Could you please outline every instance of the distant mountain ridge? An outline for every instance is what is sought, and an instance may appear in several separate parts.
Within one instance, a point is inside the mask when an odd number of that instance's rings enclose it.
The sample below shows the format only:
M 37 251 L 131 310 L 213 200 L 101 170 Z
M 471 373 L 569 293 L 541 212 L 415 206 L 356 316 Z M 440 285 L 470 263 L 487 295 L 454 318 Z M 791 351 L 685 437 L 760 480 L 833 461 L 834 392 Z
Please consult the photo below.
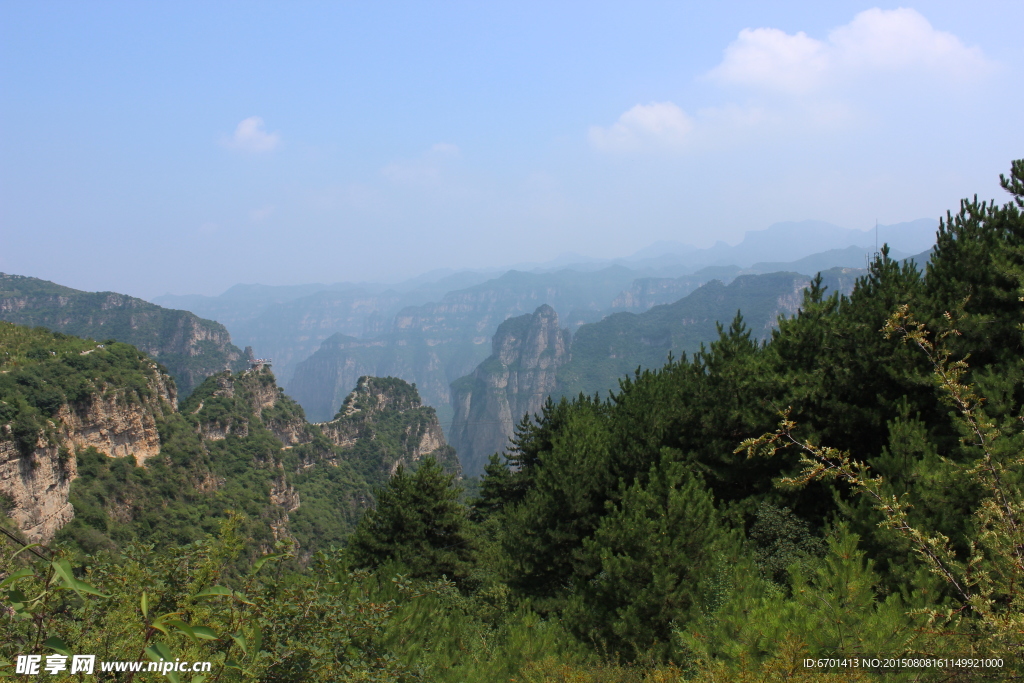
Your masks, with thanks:
M 237 285 L 218 297 L 156 297 L 161 304 L 190 306 L 194 313 L 211 316 L 228 325 L 237 344 L 252 346 L 260 357 L 272 357 L 280 380 L 315 419 L 328 419 L 362 375 L 397 376 L 417 384 L 426 404 L 436 407 L 444 423 L 451 414 L 451 382 L 471 372 L 488 355 L 490 339 L 504 319 L 530 313 L 543 304 L 550 304 L 571 333 L 616 311 L 638 313 L 677 301 L 715 278 L 728 286 L 737 276 L 789 271 L 808 275 L 836 267 L 864 268 L 875 252 L 875 229 L 851 230 L 820 221 L 778 223 L 764 230 L 749 231 L 737 246 L 723 244 L 705 249 L 669 242 L 659 243 L 620 259 L 594 259 L 566 253 L 548 264 L 527 264 L 500 274 L 493 271 L 435 271 L 396 285 L 361 283 L 276 287 Z M 933 245 L 936 221 L 926 219 L 878 228 L 878 242 L 890 242 L 894 259 L 920 253 Z
M 899 258 L 926 250 L 934 244 L 938 221 L 931 219 L 919 219 L 896 224 L 878 226 L 877 235 L 874 227 L 863 230 L 843 228 L 827 222 L 814 220 L 782 222 L 774 224 L 763 230 L 747 231 L 743 240 L 733 246 L 720 241 L 711 247 L 702 249 L 677 242 L 662 241 L 639 251 L 627 258 L 615 260 L 626 264 L 678 263 L 696 267 L 710 265 L 734 265 L 747 268 L 759 262 L 793 262 L 815 254 L 858 247 L 874 252 L 884 244 L 888 244 L 895 257 Z
M 589 273 L 562 271 L 551 273 L 528 273 L 512 271 L 483 283 L 447 293 L 440 301 L 404 308 L 396 313 L 388 332 L 369 339 L 340 334 L 327 338 L 316 352 L 297 365 L 293 377 L 286 385 L 289 393 L 306 408 L 312 419 L 328 419 L 361 375 L 394 376 L 415 382 L 426 403 L 437 408 L 444 424 L 450 413 L 450 383 L 471 371 L 489 354 L 491 338 L 498 326 L 508 318 L 530 312 L 544 303 L 566 311 L 587 310 L 597 313 L 633 280 L 635 273 L 621 266 L 612 267 Z
M 202 319 L 188 311 L 167 309 L 137 298 L 112 292 L 85 292 L 36 278 L 0 273 L 0 319 L 23 326 L 41 326 L 50 330 L 101 341 L 112 339 L 133 345 L 164 365 L 175 380 L 182 399 L 208 376 L 224 370 L 238 371 L 246 367 L 241 351 L 232 344 L 229 332 L 221 323 Z
M 618 388 L 618 382 L 639 367 L 653 369 L 663 366 L 669 355 L 692 353 L 718 336 L 718 325 L 727 326 L 739 312 L 755 338 L 768 339 L 780 315 L 794 315 L 802 302 L 804 289 L 812 282 L 810 276 L 789 272 L 738 275 L 728 285 L 715 278 L 673 303 L 654 306 L 640 313 L 620 312 L 579 328 L 569 341 L 568 330 L 559 329 L 558 316 L 550 306 L 542 306 L 533 313 L 504 321 L 493 338 L 493 353 L 470 374 L 452 383 L 453 420 L 449 436 L 468 475 L 480 475 L 490 455 L 507 449 L 515 426 L 526 415 L 537 414 L 548 396 L 603 395 Z M 848 294 L 865 270 L 837 268 L 821 272 L 822 282 L 829 290 Z
M 358 338 L 373 337 L 390 332 L 394 316 L 403 308 L 422 305 L 441 299 L 447 292 L 475 285 L 490 278 L 494 274 L 465 271 L 445 275 L 436 281 L 420 282 L 418 278 L 395 286 L 345 283 L 272 287 L 257 285 L 236 285 L 218 297 L 165 295 L 154 299 L 159 305 L 184 307 L 198 315 L 222 321 L 231 331 L 233 339 L 241 346 L 252 346 L 260 355 L 273 358 L 277 376 L 284 385 L 290 381 L 296 365 L 316 351 L 325 340 L 336 333 Z

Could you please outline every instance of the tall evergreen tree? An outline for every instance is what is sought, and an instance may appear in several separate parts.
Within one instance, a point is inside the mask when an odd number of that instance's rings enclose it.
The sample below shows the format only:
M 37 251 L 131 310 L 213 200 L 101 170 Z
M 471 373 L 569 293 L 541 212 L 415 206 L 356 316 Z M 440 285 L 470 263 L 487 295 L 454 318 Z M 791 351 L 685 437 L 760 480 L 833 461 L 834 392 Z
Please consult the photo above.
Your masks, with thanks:
M 396 562 L 407 568 L 411 576 L 418 578 L 437 578 L 443 576 L 460 582 L 467 576 L 472 552 L 467 526 L 467 508 L 459 501 L 460 492 L 454 481 L 454 475 L 445 473 L 433 458 L 428 458 L 412 473 L 400 465 L 386 487 L 377 491 L 376 506 L 365 513 L 350 540 L 349 548 L 358 567 L 377 567 L 389 562 Z
M 589 571 L 579 573 L 569 614 L 582 634 L 615 650 L 635 656 L 649 651 L 656 656 L 667 656 L 674 625 L 687 622 L 698 605 L 701 586 L 729 564 L 726 556 L 739 550 L 721 522 L 711 494 L 700 479 L 669 449 L 665 449 L 663 463 L 652 468 L 646 487 L 636 483 L 627 490 L 618 505 L 612 506 L 593 536 L 584 541 L 584 554 Z

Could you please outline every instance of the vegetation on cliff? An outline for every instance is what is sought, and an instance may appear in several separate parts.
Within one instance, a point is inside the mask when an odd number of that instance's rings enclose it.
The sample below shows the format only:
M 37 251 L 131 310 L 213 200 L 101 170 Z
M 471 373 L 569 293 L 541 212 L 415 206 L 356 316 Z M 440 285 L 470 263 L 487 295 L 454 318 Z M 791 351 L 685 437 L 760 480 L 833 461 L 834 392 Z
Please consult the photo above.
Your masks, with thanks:
M 0 319 L 25 326 L 41 326 L 57 332 L 99 340 L 114 340 L 135 346 L 163 364 L 175 379 L 179 391 L 184 398 L 207 376 L 223 370 L 239 371 L 244 368 L 245 362 L 239 349 L 232 344 L 227 329 L 219 323 L 202 319 L 186 311 L 166 309 L 137 298 L 111 292 L 85 292 L 35 278 L 0 273 Z
M 217 537 L 146 555 L 132 544 L 84 557 L 67 548 L 4 556 L 7 615 L 0 624 L 0 653 L 101 650 L 110 660 L 143 657 L 212 661 L 216 680 L 311 681 L 842 681 L 1015 680 L 1024 672 L 1021 609 L 1024 562 L 1022 471 L 1024 228 L 1024 160 L 1002 184 L 1014 197 L 1006 206 L 967 201 L 941 224 L 935 256 L 924 272 L 881 254 L 849 297 L 827 292 L 818 279 L 804 295 L 798 315 L 781 321 L 765 344 L 738 318 L 711 344 L 655 370 L 636 371 L 609 399 L 584 395 L 545 404 L 538 419 L 521 421 L 508 463 L 492 458 L 474 502 L 459 504 L 451 481 L 433 462 L 389 478 L 347 548 L 299 558 L 285 537 L 246 557 L 248 531 L 241 514 L 225 514 Z M 944 658 L 942 665 L 806 669 L 805 658 Z M 977 667 L 954 664 L 960 656 L 992 663 Z
M 66 405 L 74 407 L 93 395 L 115 392 L 119 401 L 128 402 L 148 398 L 151 392 L 156 365 L 131 345 L 119 343 L 101 344 L 40 328 L 31 329 L 0 321 L 0 427 L 6 426 L 8 436 L 14 439 L 23 453 L 28 453 L 35 449 L 37 441 L 59 409 Z

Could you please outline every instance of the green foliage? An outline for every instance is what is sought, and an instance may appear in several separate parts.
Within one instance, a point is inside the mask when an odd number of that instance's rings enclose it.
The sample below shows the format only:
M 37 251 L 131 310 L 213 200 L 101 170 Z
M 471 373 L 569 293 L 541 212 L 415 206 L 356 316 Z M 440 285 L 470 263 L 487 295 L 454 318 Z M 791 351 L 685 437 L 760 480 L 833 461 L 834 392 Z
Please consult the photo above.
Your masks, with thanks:
M 828 549 L 821 560 L 810 565 L 797 563 L 792 566 L 790 591 L 784 591 L 761 575 L 751 563 L 741 563 L 710 596 L 701 615 L 677 631 L 678 642 L 695 665 L 706 668 L 714 661 L 736 675 L 746 667 L 766 667 L 781 650 L 798 650 L 802 657 L 873 657 L 881 653 L 907 653 L 924 646 L 919 634 L 928 619 L 908 614 L 909 605 L 901 595 L 881 596 L 880 578 L 858 544 L 858 537 L 840 524 L 827 538 Z M 890 674 L 885 680 L 902 680 Z
M 92 556 L 87 566 L 74 566 L 67 559 L 27 562 L 24 553 L 16 559 L 6 552 L 2 569 L 9 580 L 5 605 L 15 616 L 0 622 L 0 655 L 10 663 L 16 654 L 64 652 L 94 653 L 100 661 L 160 658 L 213 662 L 210 679 L 226 681 L 259 680 L 290 681 L 411 681 L 417 678 L 382 647 L 382 636 L 395 611 L 395 602 L 373 600 L 365 576 L 349 573 L 336 556 L 320 554 L 315 560 L 315 572 L 302 578 L 276 576 L 272 568 L 281 555 L 265 555 L 232 583 L 221 570 L 238 552 L 242 544 L 235 520 L 226 521 L 219 541 L 206 541 L 154 552 L 153 546 L 131 545 L 115 555 L 105 551 Z
M 780 508 L 766 502 L 759 506 L 755 515 L 755 521 L 750 530 L 749 535 L 754 544 L 756 563 L 763 577 L 769 579 L 782 586 L 788 586 L 789 569 L 796 564 L 805 571 L 808 566 L 813 565 L 817 558 L 824 553 L 824 544 L 821 539 L 811 533 L 807 521 L 796 516 L 787 508 Z
M 175 379 L 182 396 L 187 396 L 204 377 L 227 368 L 238 371 L 245 367 L 239 349 L 230 344 L 229 333 L 221 324 L 208 320 L 203 320 L 186 311 L 169 310 L 137 298 L 110 292 L 84 292 L 39 279 L 0 273 L 0 301 L 9 298 L 17 299 L 18 305 L 5 308 L 2 319 L 23 326 L 41 326 L 60 333 L 101 340 L 116 341 L 134 346 L 159 361 Z
M 65 404 L 72 410 L 82 410 L 91 398 L 111 398 L 121 404 L 142 402 L 151 397 L 157 377 L 157 367 L 144 355 L 130 345 L 117 343 L 103 345 L 39 328 L 29 329 L 0 321 L 0 427 L 10 424 L 10 435 L 23 454 L 32 453 L 51 420 Z
M 635 482 L 602 519 L 594 535 L 583 542 L 588 571 L 577 576 L 576 594 L 567 615 L 588 638 L 603 644 L 611 650 L 628 654 L 631 660 L 648 651 L 660 660 L 668 654 L 673 625 L 691 620 L 698 604 L 702 585 L 734 558 L 739 549 L 723 528 L 711 495 L 700 480 L 670 452 L 664 453 L 661 465 L 652 470 L 645 487 Z
M 391 561 L 405 567 L 414 578 L 448 578 L 460 582 L 466 578 L 472 549 L 467 531 L 467 509 L 459 502 L 460 492 L 454 481 L 454 475 L 445 474 L 434 458 L 428 458 L 411 474 L 401 464 L 384 489 L 378 490 L 376 506 L 365 513 L 349 542 L 354 562 L 361 567 L 378 567 Z

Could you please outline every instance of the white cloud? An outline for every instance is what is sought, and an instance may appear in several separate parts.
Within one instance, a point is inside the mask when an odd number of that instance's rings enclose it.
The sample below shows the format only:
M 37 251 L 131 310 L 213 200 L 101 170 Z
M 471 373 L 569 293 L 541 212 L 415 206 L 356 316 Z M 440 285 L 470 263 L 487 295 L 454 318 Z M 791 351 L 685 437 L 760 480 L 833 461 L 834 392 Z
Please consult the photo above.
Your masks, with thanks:
M 250 220 L 257 223 L 262 222 L 268 218 L 275 211 L 275 206 L 271 205 L 267 205 L 262 207 L 251 210 L 249 213 Z
M 453 156 L 458 156 L 461 152 L 460 148 L 456 145 L 448 143 L 441 142 L 434 144 L 431 148 L 431 152 L 438 154 Z
M 621 115 L 617 122 L 608 127 L 592 126 L 589 131 L 589 138 L 592 145 L 598 149 L 626 151 L 641 149 L 678 148 L 689 140 L 694 127 L 693 119 L 672 102 L 654 102 L 647 105 L 638 104 Z
M 269 152 L 278 146 L 280 139 L 278 133 L 269 133 L 265 130 L 263 118 L 254 116 L 243 120 L 238 124 L 232 137 L 226 141 L 226 146 L 248 152 Z
M 672 102 L 637 104 L 608 127 L 592 126 L 589 130 L 590 145 L 602 151 L 645 151 L 653 149 L 694 152 L 718 150 L 756 140 L 800 139 L 809 133 L 845 130 L 870 120 L 873 113 L 871 103 L 895 93 L 922 93 L 922 84 L 937 81 L 966 81 L 991 72 L 994 66 L 978 48 L 966 47 L 956 35 L 935 29 L 926 18 L 913 9 L 884 10 L 876 8 L 860 12 L 850 22 L 831 31 L 823 41 L 801 32 L 790 34 L 775 28 L 746 28 L 725 48 L 723 61 L 705 76 L 714 84 L 747 88 L 749 98 L 744 104 L 730 103 L 700 108 L 691 116 Z
M 934 29 L 925 17 L 912 9 L 903 8 L 887 11 L 875 8 L 860 13 L 848 24 L 831 31 L 828 41 L 834 46 L 839 64 L 853 68 L 886 70 L 905 69 L 925 69 L 959 79 L 968 78 L 987 71 L 991 65 L 978 48 L 968 48 L 953 34 Z
M 439 188 L 449 182 L 446 178 L 448 166 L 451 162 L 461 155 L 459 147 L 453 144 L 440 142 L 433 145 L 418 158 L 393 162 L 382 169 L 382 175 L 391 182 L 402 185 Z
M 707 74 L 711 79 L 722 84 L 743 86 L 794 93 L 808 92 L 824 85 L 835 85 L 854 77 L 893 73 L 927 74 L 941 78 L 966 79 L 986 72 L 992 66 L 978 48 L 968 48 L 953 34 L 937 30 L 916 10 L 905 8 L 886 10 L 875 8 L 857 14 L 850 23 L 832 30 L 825 41 L 814 39 L 801 32 L 791 35 L 774 28 L 744 29 L 726 49 L 723 61 Z
M 829 68 L 829 57 L 826 45 L 802 32 L 790 36 L 777 28 L 742 29 L 737 40 L 727 47 L 723 62 L 709 73 L 713 79 L 725 83 L 764 87 L 788 91 L 802 91 L 817 85 Z

